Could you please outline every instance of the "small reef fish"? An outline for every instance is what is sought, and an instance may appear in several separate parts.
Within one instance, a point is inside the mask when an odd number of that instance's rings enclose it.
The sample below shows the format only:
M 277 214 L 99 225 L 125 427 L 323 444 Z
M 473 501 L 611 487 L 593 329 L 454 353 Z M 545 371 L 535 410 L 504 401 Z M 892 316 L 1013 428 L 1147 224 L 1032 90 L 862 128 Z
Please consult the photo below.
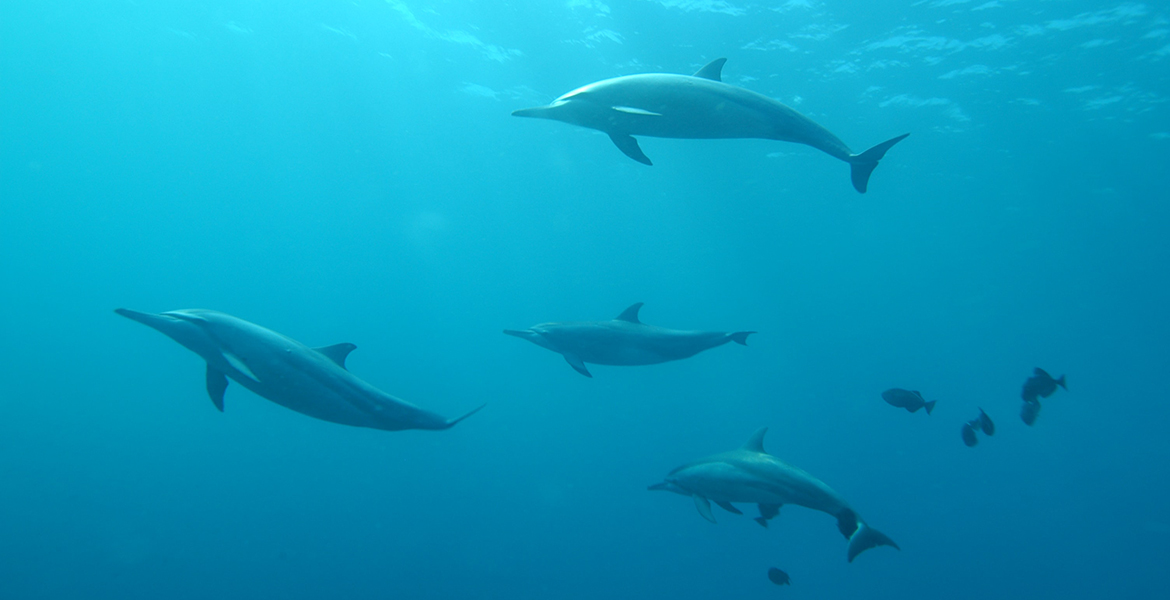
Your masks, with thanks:
M 914 413 L 921 409 L 925 408 L 926 413 L 930 416 L 937 401 L 936 400 L 926 401 L 919 391 L 913 391 L 897 388 L 893 388 L 882 392 L 882 398 L 889 404 L 896 407 L 906 409 L 909 413 Z
M 1055 379 L 1040 367 L 1034 369 L 1034 375 L 1027 379 L 1023 386 L 1021 395 L 1024 402 L 1035 402 L 1040 398 L 1047 398 L 1055 392 L 1058 386 L 1067 391 L 1066 380 L 1066 376 L 1062 375 L 1059 379 Z
M 980 415 L 964 424 L 961 429 L 961 436 L 965 445 L 969 447 L 974 447 L 978 442 L 977 432 L 981 431 L 988 436 L 994 435 L 995 431 L 995 425 L 989 416 L 980 408 Z
M 1054 378 L 1041 368 L 1035 367 L 1033 376 L 1026 380 L 1022 388 L 1021 396 L 1024 402 L 1021 408 L 1020 417 L 1025 424 L 1030 426 L 1034 424 L 1038 416 L 1041 406 L 1039 399 L 1051 396 L 1059 386 L 1067 391 L 1066 376 L 1062 374 L 1058 379 Z
M 1041 403 L 1038 400 L 1030 402 L 1024 402 L 1021 408 L 1020 415 L 1021 419 L 1026 425 L 1031 426 L 1035 423 L 1041 408 Z

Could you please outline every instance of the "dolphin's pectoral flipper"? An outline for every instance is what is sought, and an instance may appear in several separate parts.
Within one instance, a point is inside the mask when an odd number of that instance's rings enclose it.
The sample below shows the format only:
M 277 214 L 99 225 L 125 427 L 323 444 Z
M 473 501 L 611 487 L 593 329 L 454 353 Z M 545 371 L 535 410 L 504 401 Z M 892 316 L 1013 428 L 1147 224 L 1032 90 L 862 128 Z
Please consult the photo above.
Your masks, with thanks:
M 701 516 L 712 523 L 717 523 L 713 515 L 710 503 L 707 498 L 696 494 L 692 496 L 696 507 Z
M 768 521 L 776 517 L 779 513 L 780 505 L 760 504 L 758 506 L 760 516 L 754 519 L 757 523 L 766 528 L 768 527 Z
M 741 515 L 744 513 L 729 502 L 723 501 L 716 501 L 716 504 L 725 510 L 734 514 Z
M 626 309 L 614 319 L 637 324 L 641 324 L 638 314 L 644 303 L 639 302 L 632 305 Z
M 851 165 L 851 174 L 852 184 L 859 193 L 866 193 L 869 177 L 885 154 L 891 147 L 909 135 L 908 133 L 881 143 L 859 154 L 851 155 L 849 161 Z
M 611 139 L 619 149 L 626 155 L 637 162 L 650 166 L 652 166 L 652 162 L 643 152 L 640 148 L 636 139 L 629 135 L 609 133 Z
M 349 343 L 342 343 L 324 347 L 314 348 L 315 351 L 325 356 L 342 368 L 346 369 L 345 361 L 349 353 L 356 349 L 356 345 Z
M 208 365 L 206 371 L 206 387 L 209 395 L 214 405 L 220 412 L 224 412 L 224 396 L 228 383 L 226 376 L 221 372 Z
M 721 82 L 721 70 L 726 62 L 727 58 L 719 58 L 712 61 L 703 67 L 692 76 Z
M 584 362 L 577 355 L 569 353 L 562 353 L 566 361 L 571 367 L 584 376 L 592 378 L 591 374 L 587 369 Z
M 865 550 L 879 546 L 889 546 L 894 548 L 900 550 L 897 544 L 890 538 L 881 532 L 866 525 L 864 522 L 860 522 L 856 530 L 849 540 L 848 546 L 847 557 L 849 562 L 853 561 L 855 557 Z

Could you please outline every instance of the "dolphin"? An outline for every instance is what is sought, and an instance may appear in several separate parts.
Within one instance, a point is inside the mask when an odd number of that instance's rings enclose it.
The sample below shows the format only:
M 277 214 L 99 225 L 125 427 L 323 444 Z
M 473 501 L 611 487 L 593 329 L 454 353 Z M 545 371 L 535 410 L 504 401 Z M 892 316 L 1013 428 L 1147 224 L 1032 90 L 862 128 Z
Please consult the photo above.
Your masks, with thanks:
M 385 393 L 353 375 L 345 367 L 345 358 L 357 347 L 349 342 L 315 349 L 268 329 L 221 312 L 201 309 L 178 310 L 155 314 L 116 308 L 116 313 L 157 330 L 206 360 L 206 386 L 212 402 L 219 411 L 224 411 L 224 396 L 229 377 L 261 397 L 302 414 L 333 423 L 391 431 L 411 429 L 441 430 L 448 429 L 483 408 L 479 407 L 455 419 L 447 419 Z
M 850 164 L 852 184 L 858 192 L 865 193 L 870 175 L 888 150 L 910 134 L 902 134 L 856 155 L 839 137 L 792 108 L 761 94 L 721 82 L 721 70 L 727 59 L 719 58 L 706 65 L 692 76 L 657 73 L 624 76 L 595 82 L 566 93 L 546 106 L 515 110 L 513 116 L 551 119 L 607 133 L 618 148 L 630 158 L 645 165 L 653 165 L 632 135 L 668 138 L 704 139 L 755 138 L 799 143 L 813 147 Z
M 643 303 L 639 302 L 629 307 L 613 320 L 585 322 L 557 322 L 540 324 L 525 330 L 504 330 L 505 334 L 526 339 L 540 346 L 561 354 L 572 368 L 586 377 L 593 377 L 584 363 L 626 366 L 656 364 L 690 357 L 698 353 L 733 341 L 746 347 L 746 339 L 753 331 L 730 332 L 732 333 L 675 330 L 643 324 L 637 316 Z
M 793 504 L 824 512 L 838 519 L 838 530 L 848 539 L 847 559 L 850 563 L 862 551 L 878 546 L 889 546 L 900 550 L 894 541 L 884 534 L 868 526 L 842 498 L 839 494 L 817 478 L 766 453 L 762 442 L 768 428 L 760 428 L 740 449 L 710 456 L 674 469 L 662 482 L 649 486 L 649 490 L 669 491 L 692 497 L 701 516 L 714 523 L 711 501 L 732 513 L 743 514 L 730 503 L 737 502 L 758 504 L 761 516 L 755 520 L 766 527 L 768 519 L 777 515 L 781 505 Z

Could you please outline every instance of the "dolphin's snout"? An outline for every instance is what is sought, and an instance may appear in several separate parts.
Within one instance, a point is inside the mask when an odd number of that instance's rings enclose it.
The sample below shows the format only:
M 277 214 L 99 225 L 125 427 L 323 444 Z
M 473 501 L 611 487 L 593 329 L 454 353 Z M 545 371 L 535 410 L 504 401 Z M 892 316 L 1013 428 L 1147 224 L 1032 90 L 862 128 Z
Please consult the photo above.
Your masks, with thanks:
M 506 329 L 502 331 L 504 334 L 527 339 L 532 337 L 536 335 L 532 330 L 514 330 Z
M 540 107 L 534 107 L 516 110 L 512 112 L 512 116 L 538 118 L 549 118 L 548 111 L 551 106 L 542 106 Z
M 145 313 L 122 308 L 117 308 L 114 312 L 119 315 L 144 324 L 150 325 L 160 320 L 160 316 L 149 313 Z
M 164 332 L 168 331 L 176 325 L 184 322 L 197 323 L 202 320 L 183 311 L 171 311 L 160 313 L 146 313 L 122 308 L 118 308 L 113 312 L 132 320 Z M 166 330 L 161 328 L 169 328 Z
M 649 491 L 669 491 L 668 484 L 664 482 L 657 482 L 659 483 L 652 484 L 646 489 Z

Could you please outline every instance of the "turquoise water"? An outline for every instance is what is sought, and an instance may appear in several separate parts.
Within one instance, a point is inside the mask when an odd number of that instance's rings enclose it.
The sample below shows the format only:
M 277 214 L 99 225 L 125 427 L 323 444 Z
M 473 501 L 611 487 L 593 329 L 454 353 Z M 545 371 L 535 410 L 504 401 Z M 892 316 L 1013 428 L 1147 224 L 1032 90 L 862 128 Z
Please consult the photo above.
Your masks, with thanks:
M 0 598 L 680 598 L 1157 597 L 1170 561 L 1166 424 L 1168 208 L 1170 13 L 1156 4 L 937 0 L 922 2 L 473 2 L 46 2 L 0 6 L 0 320 L 5 338 L 0 444 Z M 640 139 L 653 168 L 626 159 L 602 133 L 509 115 L 592 81 L 639 72 L 687 73 L 725 56 L 724 81 L 771 96 L 809 115 L 858 150 L 911 131 L 881 162 L 864 196 L 850 188 L 847 165 L 809 147 L 770 141 Z M 390 393 L 449 417 L 487 401 L 486 409 L 448 431 L 379 432 L 317 421 L 230 386 L 223 415 L 206 398 L 202 360 L 167 338 L 112 313 L 117 306 L 147 311 L 210 307 L 268 327 L 315 347 L 351 341 L 350 371 Z M 767 450 L 823 479 L 903 549 L 871 549 L 850 565 L 832 517 L 787 506 L 769 529 L 717 509 L 713 526 L 682 496 L 645 490 L 676 466 L 741 444 L 760 426 L 768 426 Z M 547 321 L 609 319 L 637 301 L 643 322 L 682 329 L 755 330 L 747 348 L 730 344 L 678 362 L 642 367 L 591 366 L 587 380 L 554 354 L 500 332 Z M 1036 366 L 1069 378 L 1030 428 L 1019 421 L 1020 387 Z M 931 416 L 889 407 L 879 394 L 892 386 L 919 390 L 939 403 Z M 959 427 L 982 407 L 997 422 L 997 435 L 965 448 Z M 791 588 L 768 582 L 770 566 L 791 574 Z

